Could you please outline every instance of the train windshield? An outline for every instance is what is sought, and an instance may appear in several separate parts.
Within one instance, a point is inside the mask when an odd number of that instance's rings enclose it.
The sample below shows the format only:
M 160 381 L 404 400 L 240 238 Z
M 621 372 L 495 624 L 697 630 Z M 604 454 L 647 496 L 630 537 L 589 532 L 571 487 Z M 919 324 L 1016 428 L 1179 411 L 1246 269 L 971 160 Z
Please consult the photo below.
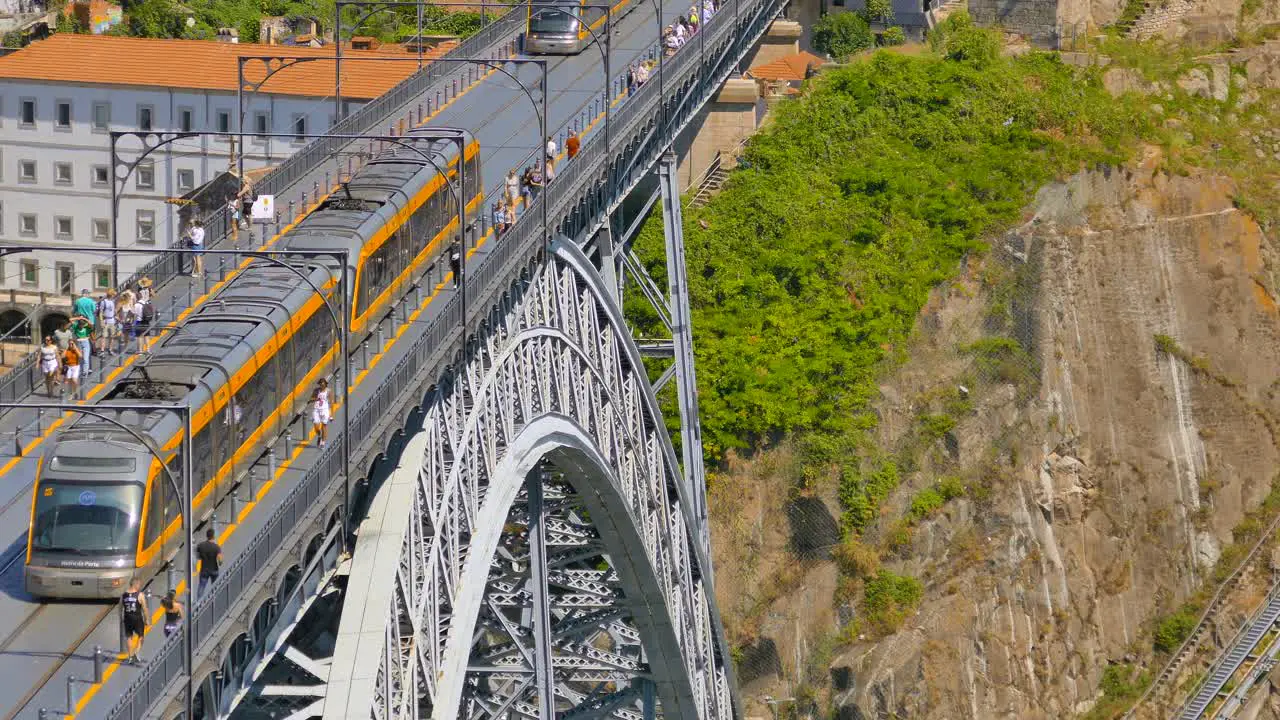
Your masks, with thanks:
M 132 483 L 91 483 L 43 479 L 39 482 L 32 538 L 33 550 L 60 551 L 82 554 L 102 554 L 132 552 L 136 541 L 140 510 L 143 499 L 143 487 Z
M 577 25 L 576 8 L 567 8 L 558 10 L 543 9 L 536 12 L 529 20 L 529 32 L 539 34 L 569 34 L 577 32 Z

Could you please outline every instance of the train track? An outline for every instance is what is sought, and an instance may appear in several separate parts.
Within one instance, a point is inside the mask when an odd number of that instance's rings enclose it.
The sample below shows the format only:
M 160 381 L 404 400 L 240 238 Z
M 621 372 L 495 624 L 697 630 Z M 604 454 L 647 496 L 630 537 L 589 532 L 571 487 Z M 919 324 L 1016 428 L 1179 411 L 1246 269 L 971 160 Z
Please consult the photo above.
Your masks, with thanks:
M 12 707 L 12 709 L 3 716 L 3 720 L 13 720 L 23 713 L 34 698 L 65 665 L 74 656 L 76 651 L 102 623 L 112 611 L 112 605 L 105 605 L 86 625 L 84 629 L 68 644 L 61 651 L 57 651 L 57 659 Z M 0 655 L 8 652 L 15 643 L 26 636 L 26 632 L 41 615 L 61 604 L 40 602 L 0 641 Z M 0 576 L 5 575 L 24 559 L 25 553 L 18 551 L 0 566 Z

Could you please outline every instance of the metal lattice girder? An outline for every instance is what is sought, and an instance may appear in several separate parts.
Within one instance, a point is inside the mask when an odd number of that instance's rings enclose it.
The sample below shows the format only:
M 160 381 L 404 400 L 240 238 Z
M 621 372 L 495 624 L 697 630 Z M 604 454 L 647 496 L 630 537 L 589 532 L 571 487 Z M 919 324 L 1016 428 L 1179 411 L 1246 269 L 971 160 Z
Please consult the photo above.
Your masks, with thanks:
M 581 251 L 566 242 L 509 293 L 483 324 L 456 375 L 442 379 L 424 411 L 422 430 L 407 442 L 399 467 L 378 494 L 366 525 L 381 513 L 377 526 L 361 529 L 335 654 L 325 718 L 346 718 L 357 712 L 375 718 L 537 717 L 551 707 L 558 716 L 631 718 L 738 718 L 731 692 L 732 671 L 718 617 L 710 601 L 709 566 L 669 438 L 635 346 L 608 291 Z

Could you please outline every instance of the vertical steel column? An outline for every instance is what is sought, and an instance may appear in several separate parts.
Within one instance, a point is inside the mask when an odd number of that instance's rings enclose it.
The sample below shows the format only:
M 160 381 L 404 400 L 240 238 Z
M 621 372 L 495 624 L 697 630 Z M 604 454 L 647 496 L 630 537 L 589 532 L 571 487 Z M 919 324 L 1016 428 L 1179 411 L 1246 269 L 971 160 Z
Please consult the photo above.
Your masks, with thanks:
M 606 223 L 597 233 L 595 242 L 598 259 L 599 270 L 611 295 L 620 309 L 622 305 L 622 287 L 620 281 L 621 276 L 618 270 L 619 257 L 617 253 L 618 249 L 614 242 L 611 223 Z
M 682 222 L 677 163 L 674 153 L 668 149 L 660 160 L 659 171 L 666 253 L 670 312 L 681 429 L 681 444 L 685 483 L 698 527 L 697 535 L 705 551 L 710 552 L 707 518 L 706 486 L 691 329 L 689 296 L 682 228 Z
M 120 200 L 120 190 L 118 186 L 120 182 L 117 171 L 119 164 L 119 159 L 117 155 L 117 136 L 112 132 L 109 139 L 110 147 L 110 156 L 112 164 L 111 171 L 111 236 L 112 258 L 112 287 L 119 289 L 119 255 L 117 251 L 119 247 L 118 236 L 118 219 Z
M 340 332 L 341 342 L 340 352 L 343 366 L 343 395 L 342 399 L 343 425 L 342 447 L 344 496 L 342 549 L 350 552 L 348 540 L 351 529 L 351 461 L 350 454 L 351 426 L 350 396 L 352 379 L 349 343 L 354 301 L 351 291 L 349 271 L 350 250 L 343 250 L 338 257 L 342 265 L 342 295 L 340 325 L 336 330 Z
M 184 502 L 186 515 L 183 522 L 186 532 L 187 605 L 184 624 L 185 634 L 184 662 L 186 675 L 185 698 L 185 718 L 194 718 L 194 630 L 196 590 L 194 532 L 194 511 L 192 437 L 192 412 L 189 402 L 183 408 L 184 433 L 182 455 L 182 471 L 184 486 Z
M 533 619 L 535 680 L 538 693 L 539 717 L 550 720 L 555 717 L 554 688 L 554 678 L 552 670 L 552 640 L 547 567 L 548 557 L 546 541 L 543 495 L 543 482 L 550 476 L 546 464 L 540 464 L 527 475 L 525 480 L 529 518 L 528 532 L 530 551 L 530 569 Z

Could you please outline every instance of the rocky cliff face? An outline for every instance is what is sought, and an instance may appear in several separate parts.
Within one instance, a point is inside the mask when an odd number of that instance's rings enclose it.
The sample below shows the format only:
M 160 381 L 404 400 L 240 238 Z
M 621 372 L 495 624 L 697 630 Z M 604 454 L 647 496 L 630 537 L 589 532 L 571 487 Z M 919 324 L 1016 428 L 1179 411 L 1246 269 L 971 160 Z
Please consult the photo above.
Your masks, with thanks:
M 1104 668 L 1122 661 L 1153 669 L 1151 624 L 1207 584 L 1240 521 L 1268 495 L 1280 469 L 1280 455 L 1267 417 L 1280 417 L 1280 314 L 1277 310 L 1280 256 L 1251 217 L 1234 207 L 1230 182 L 1213 176 L 1170 177 L 1159 171 L 1161 155 L 1154 150 L 1133 167 L 1086 172 L 1042 191 L 1027 223 L 996 242 L 991 258 L 939 293 L 926 311 L 911 359 L 882 386 L 880 446 L 899 449 L 937 398 L 962 392 L 968 403 L 952 429 L 923 449 L 921 461 L 892 499 L 876 539 L 893 549 L 892 569 L 924 580 L 924 602 L 899 630 L 880 638 L 864 628 L 836 653 L 820 639 L 860 615 L 856 602 L 842 602 L 833 565 L 813 539 L 813 553 L 795 555 L 796 537 L 838 539 L 835 493 L 818 489 L 790 497 L 783 516 L 767 499 L 786 485 L 775 456 L 738 470 L 754 479 L 715 495 L 717 546 L 752 549 L 717 563 L 717 585 L 730 618 L 755 629 L 739 662 L 749 698 L 810 688 L 842 718 L 1063 718 L 1089 712 L 1098 703 Z M 968 349 L 990 333 L 992 303 L 1005 303 L 1015 318 L 1014 335 L 1028 354 L 984 382 Z M 968 491 L 902 537 L 889 537 L 915 495 L 945 474 L 962 476 Z M 1267 578 L 1257 578 L 1235 611 L 1251 611 Z M 1159 348 L 1157 336 L 1172 338 L 1184 360 Z
M 1280 460 L 1268 423 L 1250 404 L 1280 415 L 1275 351 L 1280 330 L 1274 291 L 1279 258 L 1254 221 L 1231 205 L 1231 188 L 1217 177 L 1164 177 L 1154 150 L 1142 164 L 1125 170 L 1088 172 L 1041 192 L 1033 220 L 1003 240 L 1005 256 L 1026 265 L 1036 279 L 1034 297 L 1025 298 L 1034 328 L 1033 353 L 1041 369 L 1036 397 L 1020 404 L 1013 388 L 995 386 L 975 402 L 976 413 L 956 426 L 959 466 L 986 469 L 972 480 L 988 486 L 983 500 L 963 499 L 918 532 L 903 567 L 929 579 L 923 608 L 908 628 L 877 644 L 853 648 L 834 663 L 855 678 L 843 702 L 870 718 L 897 711 L 911 717 L 1065 717 L 1091 709 L 1107 663 L 1146 657 L 1150 649 L 1149 621 L 1196 591 L 1233 538 L 1232 530 L 1270 491 Z M 941 303 L 934 331 L 920 341 L 941 353 L 972 336 L 984 300 L 980 283 L 960 282 Z M 936 376 L 913 360 L 894 381 L 897 395 L 917 395 L 953 378 Z M 1155 336 L 1168 336 L 1236 387 L 1207 378 L 1156 345 Z M 975 561 L 957 567 L 954 555 L 969 537 Z M 907 417 L 911 409 L 887 404 L 883 413 Z

